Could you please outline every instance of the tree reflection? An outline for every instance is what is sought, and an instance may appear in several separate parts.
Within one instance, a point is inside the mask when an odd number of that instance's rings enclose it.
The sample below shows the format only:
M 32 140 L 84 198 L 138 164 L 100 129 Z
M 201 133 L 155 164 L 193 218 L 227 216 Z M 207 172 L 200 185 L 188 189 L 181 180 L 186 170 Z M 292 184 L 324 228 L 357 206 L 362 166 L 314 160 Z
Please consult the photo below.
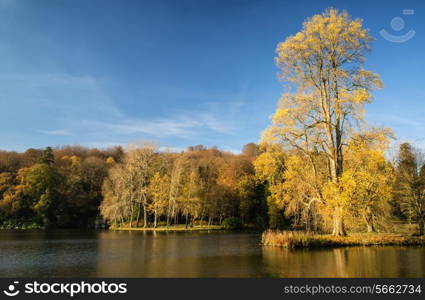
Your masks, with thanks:
M 275 277 L 356 277 L 360 278 L 365 277 L 421 277 L 425 276 L 425 272 L 424 247 L 415 248 L 411 247 L 407 248 L 399 247 L 362 247 L 319 249 L 314 249 L 292 250 L 265 246 L 263 249 L 263 259 L 270 276 Z

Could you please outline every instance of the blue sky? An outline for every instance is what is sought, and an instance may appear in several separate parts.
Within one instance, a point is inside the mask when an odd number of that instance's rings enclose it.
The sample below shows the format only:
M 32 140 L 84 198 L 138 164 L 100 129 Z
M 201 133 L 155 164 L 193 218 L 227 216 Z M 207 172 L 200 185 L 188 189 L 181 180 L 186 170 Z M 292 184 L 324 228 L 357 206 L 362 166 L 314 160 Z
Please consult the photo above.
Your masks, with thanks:
M 367 118 L 372 124 L 392 127 L 400 140 L 414 142 L 420 146 L 425 146 L 425 58 L 425 6 L 422 1 L 386 1 L 384 5 L 378 1 L 188 1 L 178 0 L 160 1 L 58 0 L 0 0 L 0 149 L 23 151 L 27 148 L 76 144 L 101 147 L 143 140 L 157 140 L 161 146 L 179 149 L 195 144 L 214 145 L 226 150 L 239 151 L 245 143 L 258 141 L 261 131 L 267 126 L 283 88 L 276 78 L 277 70 L 274 64 L 276 44 L 300 30 L 303 20 L 330 7 L 345 9 L 355 18 L 361 18 L 376 40 L 373 44 L 373 51 L 367 58 L 367 67 L 382 75 L 385 89 L 375 93 L 375 101 L 367 107 Z M 379 33 L 383 29 L 397 37 L 414 30 L 414 37 L 403 43 L 393 43 L 383 38 Z M 393 29 L 390 22 L 396 17 L 403 18 L 405 27 L 397 31 Z M 414 9 L 414 14 L 403 15 L 403 9 Z

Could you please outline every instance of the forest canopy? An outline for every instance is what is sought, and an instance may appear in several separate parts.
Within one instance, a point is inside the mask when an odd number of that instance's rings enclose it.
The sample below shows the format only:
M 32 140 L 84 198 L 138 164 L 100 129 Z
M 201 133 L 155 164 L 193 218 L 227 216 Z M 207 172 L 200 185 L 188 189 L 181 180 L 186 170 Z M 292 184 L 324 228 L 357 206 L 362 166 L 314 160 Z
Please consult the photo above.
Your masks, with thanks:
M 260 229 L 267 228 L 331 232 L 333 221 L 326 218 L 328 212 L 315 201 L 317 185 L 323 188 L 323 198 L 332 201 L 334 193 L 343 198 L 347 230 L 358 232 L 391 231 L 395 223 L 418 223 L 418 232 L 423 232 L 424 214 L 425 166 L 422 153 L 407 143 L 401 144 L 398 156 L 393 162 L 387 160 L 382 151 L 384 145 L 362 136 L 355 139 L 346 154 L 346 170 L 341 179 L 340 189 L 326 185 L 325 176 L 317 182 L 302 157 L 296 152 L 286 152 L 278 145 L 264 145 L 248 144 L 240 155 L 222 151 L 214 147 L 195 146 L 181 152 L 161 152 L 153 143 L 142 143 L 129 147 L 125 150 L 120 147 L 100 150 L 76 146 L 39 150 L 31 149 L 22 153 L 0 151 L 0 222 L 2 228 L 81 228 L 94 227 L 96 220 L 104 220 L 110 225 L 118 227 L 149 227 L 183 225 L 189 228 L 195 225 L 219 225 L 229 229 L 253 228 Z M 326 169 L 326 159 L 317 154 L 320 168 Z M 318 169 L 320 174 L 325 174 L 324 170 Z

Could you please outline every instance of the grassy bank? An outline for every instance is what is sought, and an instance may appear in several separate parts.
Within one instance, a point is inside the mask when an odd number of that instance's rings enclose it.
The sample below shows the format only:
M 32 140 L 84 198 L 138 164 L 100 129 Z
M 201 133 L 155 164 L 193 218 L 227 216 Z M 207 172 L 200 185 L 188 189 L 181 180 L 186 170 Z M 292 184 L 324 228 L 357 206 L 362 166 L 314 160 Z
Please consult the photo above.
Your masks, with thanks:
M 425 246 L 425 237 L 411 236 L 404 236 L 400 234 L 382 233 L 372 233 L 374 234 L 358 233 L 350 234 L 345 237 L 338 237 L 330 235 L 308 233 L 306 232 L 282 231 L 277 231 L 267 230 L 262 235 L 262 245 L 288 248 L 298 248 L 321 247 L 336 247 L 359 246 L 380 246 L 389 245 L 412 246 Z
M 41 229 L 45 229 L 45 227 L 39 224 L 35 223 L 21 223 L 9 222 L 5 222 L 1 224 L 0 225 L 0 230 L 22 230 Z
M 111 227 L 108 229 L 112 230 L 116 230 L 135 231 L 199 231 L 216 230 L 220 230 L 225 229 L 221 226 L 217 225 L 199 225 L 191 227 L 187 227 L 187 229 L 185 225 L 175 225 L 167 227 L 165 226 L 160 226 L 155 228 L 153 227 L 145 227 L 147 228 L 140 227 Z

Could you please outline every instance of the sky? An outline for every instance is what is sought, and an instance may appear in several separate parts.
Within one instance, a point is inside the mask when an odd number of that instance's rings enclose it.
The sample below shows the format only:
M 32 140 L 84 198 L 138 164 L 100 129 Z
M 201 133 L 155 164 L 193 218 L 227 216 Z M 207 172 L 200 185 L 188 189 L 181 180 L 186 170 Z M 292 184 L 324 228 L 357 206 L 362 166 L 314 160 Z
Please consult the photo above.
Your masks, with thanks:
M 372 125 L 392 127 L 399 141 L 413 142 L 420 147 L 425 147 L 425 5 L 423 1 L 341 1 L 265 1 L 231 0 L 221 1 L 193 0 L 118 1 L 106 0 L 0 0 L 0 149 L 22 151 L 26 149 L 75 144 L 101 148 L 144 140 L 156 141 L 161 147 L 179 150 L 191 145 L 217 146 L 221 149 L 238 153 L 245 143 L 258 142 L 262 131 L 270 124 L 270 117 L 284 88 L 277 78 L 278 70 L 274 64 L 275 50 L 278 43 L 301 30 L 302 22 L 309 17 L 322 12 L 329 7 L 345 10 L 354 18 L 361 18 L 374 38 L 372 54 L 367 55 L 366 67 L 381 75 L 385 88 L 374 93 L 374 102 L 366 107 L 366 118 Z

